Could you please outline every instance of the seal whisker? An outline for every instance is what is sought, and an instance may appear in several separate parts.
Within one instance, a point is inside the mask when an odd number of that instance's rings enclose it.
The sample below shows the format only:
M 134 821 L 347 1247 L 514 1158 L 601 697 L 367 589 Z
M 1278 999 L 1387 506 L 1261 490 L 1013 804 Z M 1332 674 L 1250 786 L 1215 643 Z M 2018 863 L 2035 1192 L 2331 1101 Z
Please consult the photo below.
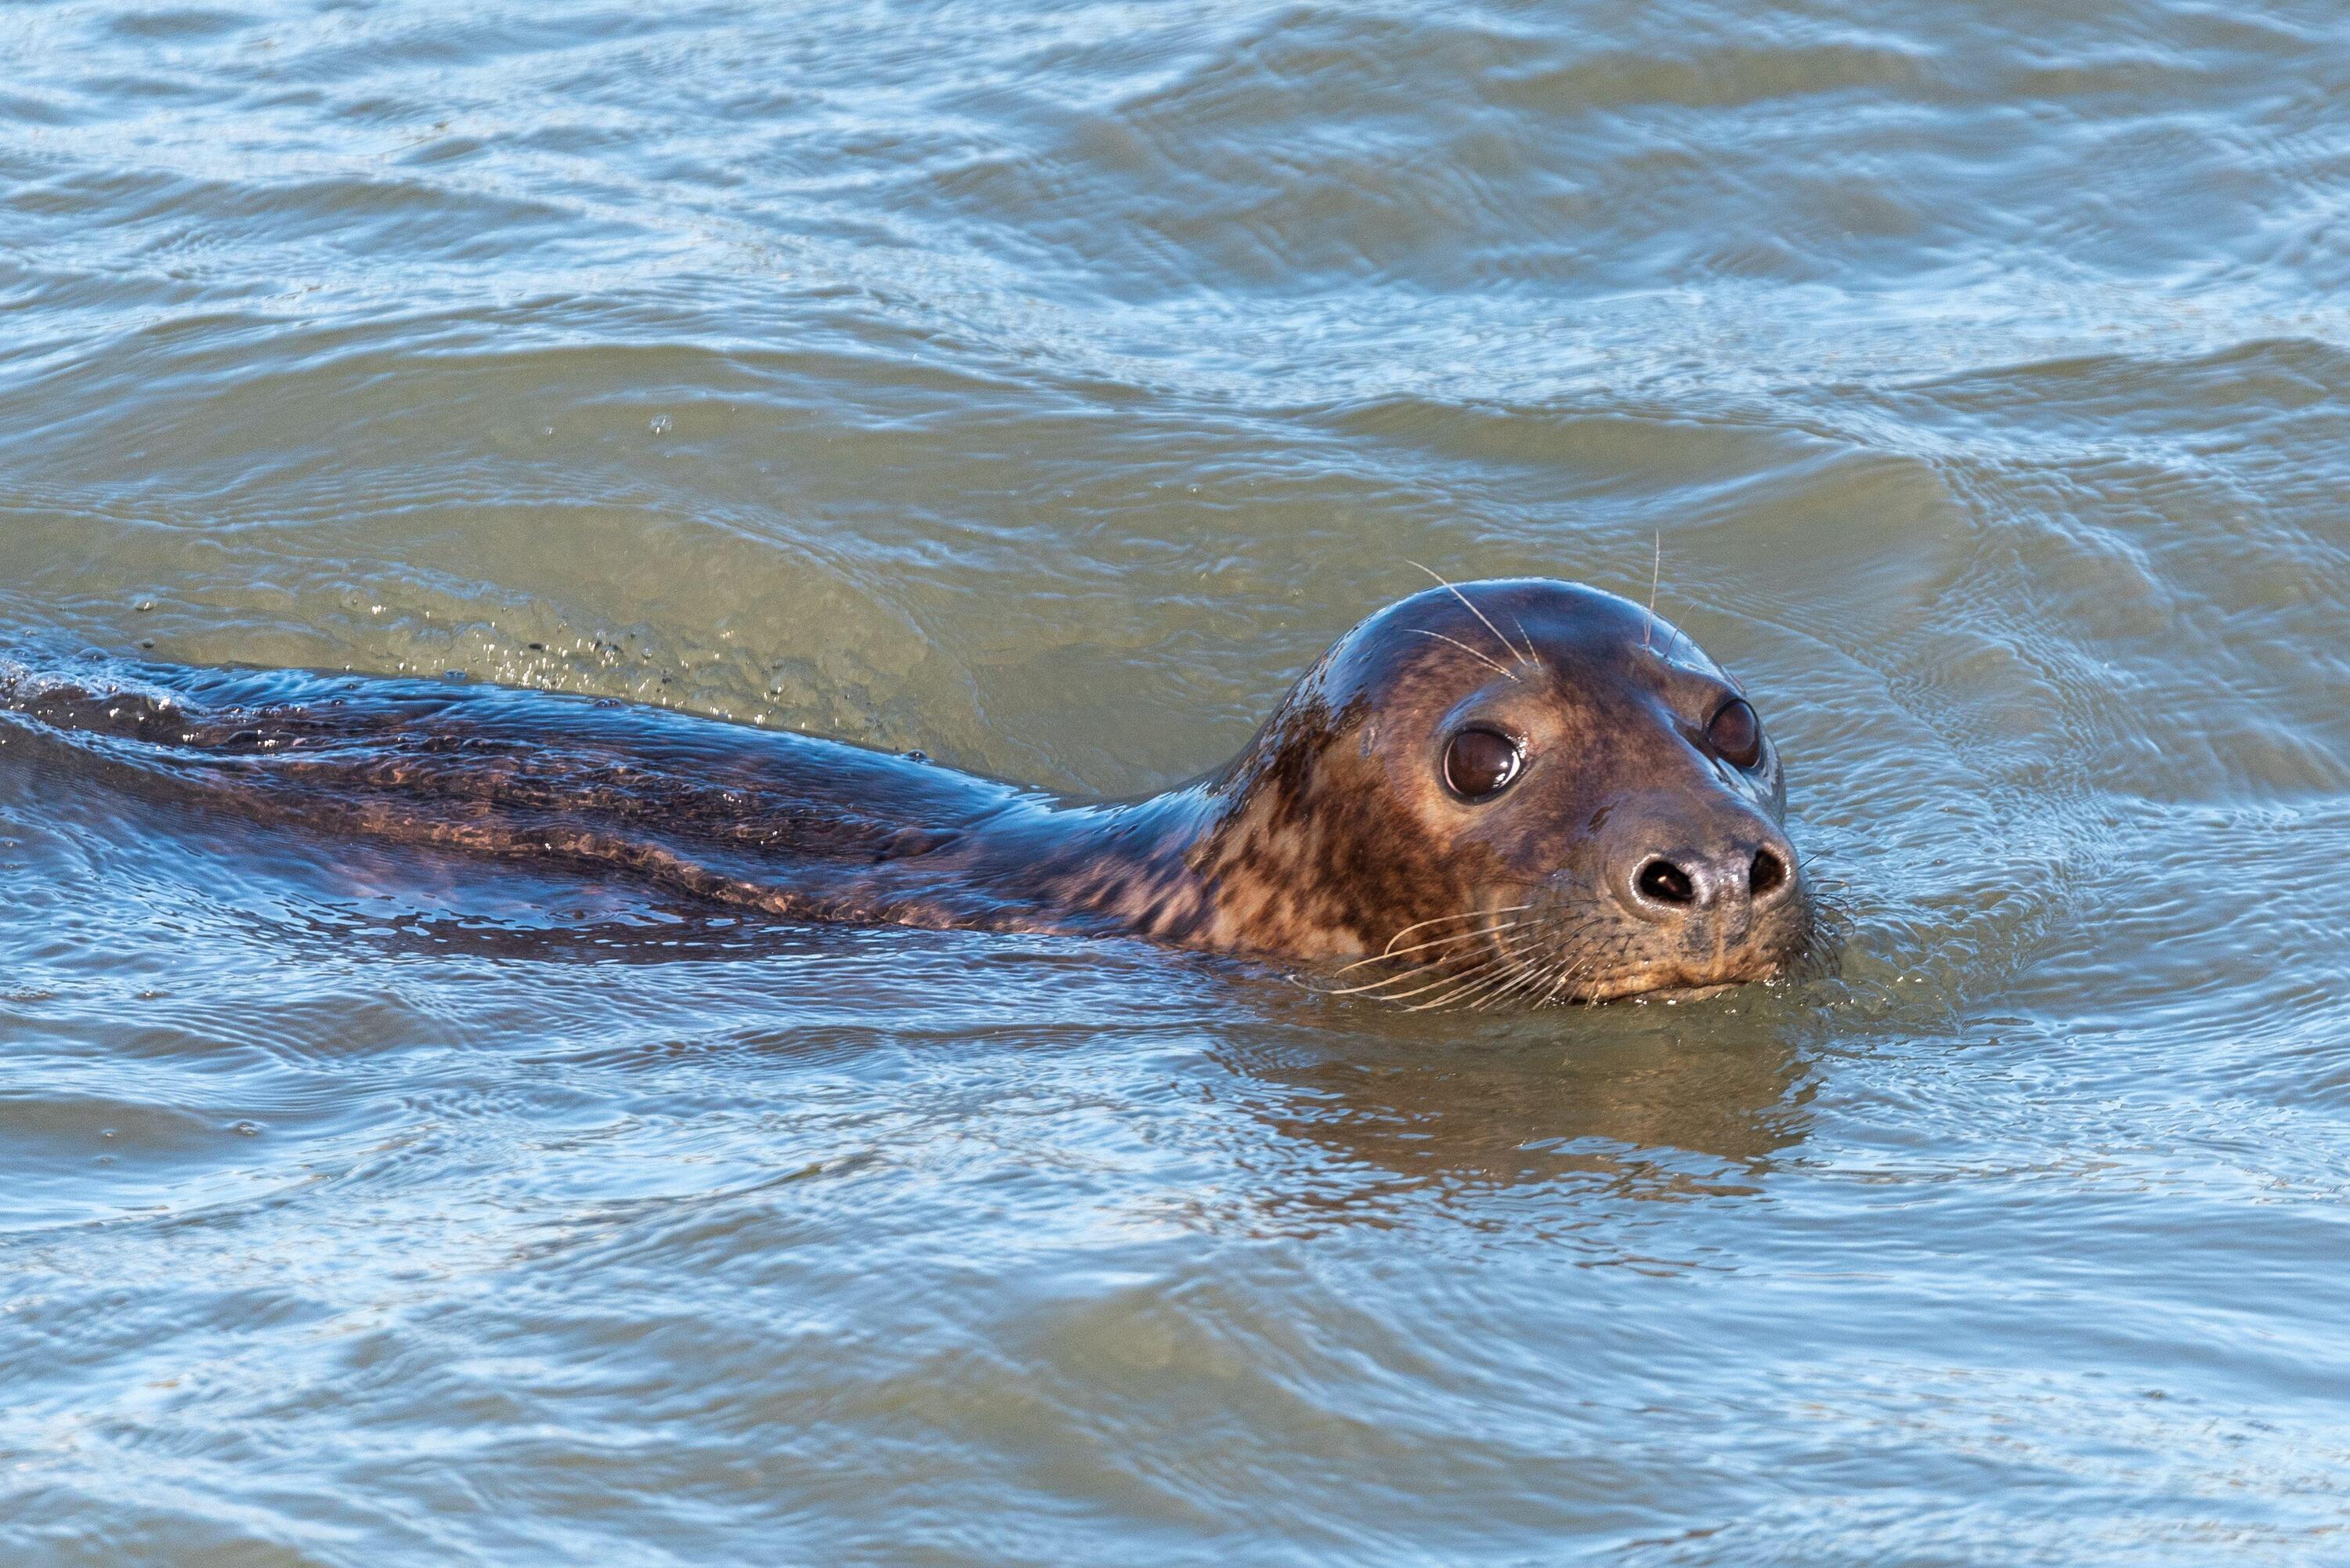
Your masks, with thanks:
M 1443 957 L 1433 957 L 1409 966 L 1394 975 L 1352 986 L 1316 988 L 1321 994 L 1334 996 L 1370 994 L 1431 972 L 1456 974 L 1462 971 L 1442 970 L 1447 959 Z M 1396 1000 L 1390 996 L 1382 1000 Z M 1403 992 L 1407 995 L 1417 992 Z
M 1539 668 L 1542 661 L 1530 633 L 1526 629 L 1522 618 L 1513 615 L 1513 622 L 1519 631 L 1526 645 L 1525 661 L 1532 663 Z
M 1396 1000 L 1392 997 L 1377 997 L 1376 993 L 1387 988 L 1440 971 L 1440 961 L 1432 960 L 1406 968 L 1395 974 L 1370 982 L 1350 987 L 1326 987 L 1308 985 L 1316 994 L 1328 997 L 1357 995 L 1372 996 L 1374 1000 Z
M 1644 650 L 1652 650 L 1652 636 L 1656 603 L 1660 584 L 1661 567 L 1661 533 L 1659 529 L 1654 535 L 1655 551 L 1652 566 L 1652 587 L 1648 604 L 1642 647 Z
M 1464 971 L 1449 972 L 1427 985 L 1380 1000 L 1398 1002 L 1448 985 L 1458 985 L 1465 980 L 1480 975 L 1503 961 L 1497 957 L 1489 959 Z M 1436 1002 L 1419 1004 L 1404 1010 L 1409 1012 L 1426 1011 L 1432 1007 L 1443 1005 L 1450 998 L 1439 998 Z
M 1482 1011 L 1490 1003 L 1508 994 L 1531 967 L 1529 961 L 1504 937 L 1497 940 L 1496 945 L 1504 962 L 1499 973 L 1448 1000 L 1456 1002 L 1474 995 L 1475 1001 L 1467 1002 L 1472 1011 Z
M 1456 969 L 1447 972 L 1443 967 L 1459 960 L 1463 954 L 1435 954 L 1407 965 L 1396 973 L 1350 986 L 1313 987 L 1324 995 L 1371 994 L 1432 972 L 1463 973 Z M 1430 949 L 1454 946 L 1464 941 L 1499 937 L 1499 933 L 1513 928 L 1518 922 L 1498 927 L 1482 928 L 1455 934 L 1402 950 L 1405 953 Z M 1365 964 L 1400 955 L 1381 954 L 1360 960 L 1337 971 L 1336 978 Z
M 1399 929 L 1390 939 L 1391 942 L 1422 927 L 1448 920 L 1454 920 L 1519 912 L 1533 909 L 1534 904 L 1529 902 L 1513 906 L 1503 906 L 1489 909 L 1471 909 L 1421 919 Z
M 1404 1010 L 1414 1012 L 1436 1010 L 1452 1005 L 1462 998 L 1513 972 L 1506 957 L 1498 957 L 1461 975 L 1448 977 L 1448 981 L 1455 984 L 1455 989 L 1429 1002 L 1416 1004 Z M 1497 965 L 1503 965 L 1499 974 L 1487 973 Z
M 1652 567 L 1652 585 L 1648 607 L 1642 644 L 1644 650 L 1654 651 L 1651 645 L 1656 606 L 1661 577 L 1661 534 L 1659 530 L 1656 535 L 1656 554 Z M 1676 626 L 1667 649 L 1658 655 L 1669 664 L 1682 635 L 1680 628 Z
M 1518 679 L 1514 671 L 1488 656 L 1445 634 L 1424 628 L 1411 628 L 1418 634 L 1449 643 L 1465 652 L 1513 680 Z
M 1513 976 L 1506 984 L 1470 1004 L 1472 1010 L 1482 1012 L 1500 1003 L 1530 981 L 1538 981 L 1545 972 L 1541 965 L 1529 961 L 1522 961 Z
M 1397 958 L 1413 952 L 1493 935 L 1513 929 L 1525 922 L 1512 922 L 1501 926 L 1477 929 L 1432 939 L 1399 949 L 1385 951 L 1351 962 L 1335 972 L 1342 975 L 1366 965 Z
M 1535 1005 L 1541 1006 L 1560 1004 L 1560 994 L 1586 966 L 1584 961 L 1570 959 L 1560 962 L 1551 984 Z M 1570 991 L 1565 999 L 1568 1002 L 1578 1000 Z
M 1513 660 L 1518 657 L 1517 649 L 1493 622 L 1457 587 L 1430 568 L 1414 560 L 1407 563 L 1428 574 L 1462 603 L 1495 637 Z
M 1486 909 L 1473 909 L 1421 919 L 1399 929 L 1388 940 L 1387 946 L 1378 953 L 1347 966 L 1349 970 L 1397 952 L 1413 950 L 1409 948 L 1399 950 L 1396 945 L 1406 936 L 1425 927 L 1447 921 L 1488 918 L 1521 912 L 1533 908 L 1532 903 Z
M 1402 1009 L 1408 1012 L 1418 1012 L 1437 1010 L 1448 1005 L 1453 996 L 1460 993 L 1456 991 L 1445 996 L 1441 996 L 1426 1002 L 1418 1003 Z M 1401 998 L 1393 999 L 1400 1002 Z
M 1444 921 L 1492 917 L 1522 912 L 1534 907 L 1530 903 L 1488 909 L 1472 909 L 1426 919 L 1399 929 L 1389 939 L 1380 956 L 1385 956 L 1399 950 L 1395 945 L 1405 936 L 1426 926 Z
M 1499 971 L 1476 980 L 1448 994 L 1430 1005 L 1451 1006 L 1474 996 L 1476 1000 L 1468 1003 L 1472 1010 L 1482 1011 L 1487 1003 L 1507 994 L 1530 966 L 1524 957 L 1513 948 L 1505 937 L 1497 940 Z
M 1528 1006 L 1538 1008 L 1545 1004 L 1555 993 L 1560 977 L 1578 962 L 1571 952 L 1561 958 L 1555 967 L 1545 962 L 1528 961 L 1521 978 L 1490 996 L 1481 999 L 1475 1005 L 1480 1010 L 1498 1002 L 1523 986 L 1534 993 Z M 1557 932 L 1561 941 L 1571 940 L 1588 931 L 1594 923 L 1585 919 Z
M 1555 980 L 1540 1004 L 1549 1004 L 1576 976 L 1595 970 L 1599 954 L 1595 950 L 1577 955 L 1570 951 L 1560 961 Z M 1573 934 L 1577 937 L 1590 930 L 1592 922 L 1586 921 L 1576 927 Z
M 1588 1001 L 1588 996 L 1580 996 L 1571 988 L 1576 981 L 1596 976 L 1596 959 L 1595 955 L 1587 955 L 1580 959 L 1572 960 L 1562 965 L 1560 977 L 1554 988 L 1554 994 L 1564 990 L 1569 1001 Z

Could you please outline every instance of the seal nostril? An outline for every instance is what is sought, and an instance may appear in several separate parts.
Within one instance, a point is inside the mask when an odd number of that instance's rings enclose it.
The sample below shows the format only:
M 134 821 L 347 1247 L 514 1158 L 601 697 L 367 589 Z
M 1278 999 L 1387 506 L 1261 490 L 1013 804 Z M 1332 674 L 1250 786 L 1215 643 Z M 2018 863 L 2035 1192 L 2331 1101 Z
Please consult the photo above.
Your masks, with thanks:
M 1643 897 L 1657 902 L 1673 905 L 1689 905 L 1695 901 L 1695 885 L 1687 870 L 1659 857 L 1648 861 L 1636 875 L 1635 888 Z
M 1760 898 L 1780 888 L 1787 879 L 1787 867 L 1780 857 L 1767 848 L 1756 852 L 1750 868 L 1750 889 L 1752 897 Z

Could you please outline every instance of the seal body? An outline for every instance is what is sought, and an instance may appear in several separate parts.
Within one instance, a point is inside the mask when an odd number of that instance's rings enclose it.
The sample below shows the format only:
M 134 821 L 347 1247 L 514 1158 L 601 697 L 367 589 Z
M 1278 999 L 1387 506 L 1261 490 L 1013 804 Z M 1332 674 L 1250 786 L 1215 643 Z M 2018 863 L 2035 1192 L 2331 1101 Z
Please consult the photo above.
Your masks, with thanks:
M 1807 950 L 1814 924 L 1800 864 L 1783 833 L 1782 763 L 1741 689 L 1669 623 L 1612 594 L 1553 580 L 1520 579 L 1440 586 L 1392 605 L 1355 627 L 1307 670 L 1236 760 L 1199 782 L 1139 801 L 1079 802 L 850 744 L 617 702 L 487 686 L 135 664 L 53 671 L 0 662 L 0 738 L 69 747 L 109 769 L 256 815 L 332 831 L 629 873 L 690 896 L 795 919 L 1143 937 L 1179 946 L 1339 963 L 1346 989 L 1420 1004 L 1604 1000 L 1768 978 Z

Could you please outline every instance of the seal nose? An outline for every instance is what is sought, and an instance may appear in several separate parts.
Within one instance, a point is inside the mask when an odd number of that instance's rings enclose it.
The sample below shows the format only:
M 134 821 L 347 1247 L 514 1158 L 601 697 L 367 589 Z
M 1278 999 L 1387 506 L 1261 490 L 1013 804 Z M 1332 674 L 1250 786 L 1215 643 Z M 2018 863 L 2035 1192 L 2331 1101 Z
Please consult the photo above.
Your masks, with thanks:
M 1652 848 L 1636 857 L 1630 876 L 1617 884 L 1624 902 L 1643 918 L 1665 925 L 1714 925 L 1733 940 L 1760 911 L 1785 898 L 1794 885 L 1792 848 L 1785 840 L 1757 823 L 1753 830 L 1711 845 L 1681 844 Z

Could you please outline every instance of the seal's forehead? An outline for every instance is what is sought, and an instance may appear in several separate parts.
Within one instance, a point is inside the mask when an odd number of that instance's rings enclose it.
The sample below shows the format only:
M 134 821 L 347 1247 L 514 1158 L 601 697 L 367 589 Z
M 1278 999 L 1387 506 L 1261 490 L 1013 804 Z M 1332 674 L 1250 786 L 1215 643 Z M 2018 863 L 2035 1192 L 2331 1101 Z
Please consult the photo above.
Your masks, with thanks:
M 1682 630 L 1640 604 L 1586 585 L 1544 578 L 1486 579 L 1432 587 L 1393 604 L 1359 624 L 1338 646 L 1332 673 L 1343 685 L 1376 686 L 1410 672 L 1454 664 L 1471 683 L 1534 664 L 1567 677 L 1600 670 L 1648 670 L 1721 681 L 1727 678 Z

